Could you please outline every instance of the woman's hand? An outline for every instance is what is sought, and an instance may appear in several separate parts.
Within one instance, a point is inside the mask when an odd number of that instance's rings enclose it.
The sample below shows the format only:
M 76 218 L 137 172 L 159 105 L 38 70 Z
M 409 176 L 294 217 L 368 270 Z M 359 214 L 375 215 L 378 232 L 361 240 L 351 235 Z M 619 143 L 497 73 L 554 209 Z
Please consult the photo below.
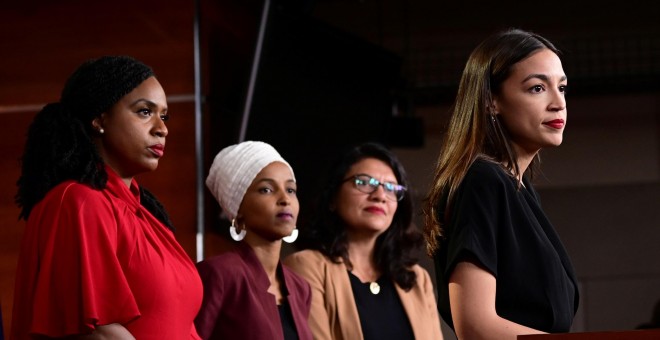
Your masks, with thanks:
M 135 338 L 126 328 L 119 324 L 113 324 L 105 325 L 101 326 L 97 326 L 93 333 L 85 335 L 80 335 L 67 337 L 63 339 L 78 340 L 135 340 Z M 44 337 L 43 339 L 53 339 Z

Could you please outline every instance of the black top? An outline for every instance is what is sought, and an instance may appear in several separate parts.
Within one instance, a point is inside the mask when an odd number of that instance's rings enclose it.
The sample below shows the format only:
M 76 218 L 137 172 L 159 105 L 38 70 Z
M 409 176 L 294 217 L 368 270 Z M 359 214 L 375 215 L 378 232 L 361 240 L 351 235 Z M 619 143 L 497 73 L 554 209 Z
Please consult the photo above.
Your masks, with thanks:
M 353 274 L 349 272 L 350 281 L 359 317 L 364 340 L 380 339 L 395 339 L 397 340 L 414 339 L 413 331 L 409 321 L 393 283 L 392 280 L 382 276 L 376 281 L 380 287 L 380 292 L 377 294 L 373 294 L 370 289 L 370 283 L 363 283 Z
M 457 191 L 444 231 L 445 238 L 441 239 L 439 249 L 434 256 L 438 289 L 438 309 L 443 319 L 454 329 L 449 305 L 448 280 L 457 263 L 469 257 L 483 265 L 497 279 L 496 298 L 496 311 L 499 316 L 522 325 L 550 333 L 568 332 L 578 307 L 579 297 L 576 277 L 568 256 L 556 232 L 541 209 L 539 197 L 528 180 L 523 178 L 524 187 L 518 190 L 516 180 L 496 163 L 477 159 L 469 170 Z M 439 218 L 443 222 L 445 202 L 441 202 L 437 209 L 440 213 Z
M 294 320 L 292 314 L 291 309 L 287 300 L 283 298 L 282 304 L 278 305 L 278 309 L 282 326 L 284 337 L 285 340 L 297 340 L 299 339 L 296 328 Z

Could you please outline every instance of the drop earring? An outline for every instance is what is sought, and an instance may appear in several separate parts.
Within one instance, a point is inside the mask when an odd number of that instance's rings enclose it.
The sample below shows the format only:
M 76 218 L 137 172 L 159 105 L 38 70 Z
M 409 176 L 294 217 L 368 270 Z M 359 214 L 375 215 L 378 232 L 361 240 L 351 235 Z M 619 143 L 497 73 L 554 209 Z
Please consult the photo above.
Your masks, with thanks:
M 98 132 L 100 133 L 98 134 L 104 134 L 104 129 L 103 128 L 99 128 Z
M 246 230 L 244 229 L 237 233 L 236 230 L 235 223 L 235 219 L 232 219 L 232 223 L 229 229 L 230 235 L 232 239 L 238 242 L 243 240 L 246 234 Z
M 283 237 L 282 240 L 288 243 L 292 243 L 296 241 L 298 237 L 299 232 L 297 228 L 294 228 L 292 232 L 289 236 Z

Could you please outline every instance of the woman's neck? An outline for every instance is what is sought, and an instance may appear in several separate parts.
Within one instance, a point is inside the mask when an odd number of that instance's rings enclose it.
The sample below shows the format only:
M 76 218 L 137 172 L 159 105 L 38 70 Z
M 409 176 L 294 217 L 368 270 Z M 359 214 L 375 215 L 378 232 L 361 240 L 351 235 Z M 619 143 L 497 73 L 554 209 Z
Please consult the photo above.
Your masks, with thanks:
M 270 242 L 246 236 L 245 241 L 252 248 L 256 256 L 263 267 L 271 283 L 277 280 L 277 269 L 280 259 L 281 241 Z
M 370 237 L 363 237 L 359 238 L 354 236 L 348 235 L 348 256 L 351 262 L 353 274 L 357 276 L 363 282 L 375 281 L 381 274 L 376 265 L 374 254 L 375 252 L 376 236 Z
M 518 178 L 519 181 L 522 181 L 522 175 L 526 172 L 534 158 L 535 155 L 527 155 L 524 157 L 518 157 L 517 162 L 518 167 L 519 171 Z
M 512 145 L 515 150 L 516 154 L 516 165 L 517 163 L 519 173 L 517 175 L 517 179 L 521 184 L 523 175 L 527 170 L 539 151 L 538 149 L 533 151 L 529 151 L 522 148 L 515 144 Z
M 269 280 L 270 284 L 267 290 L 268 293 L 272 294 L 277 305 L 280 305 L 285 297 L 283 293 L 283 278 L 278 277 L 278 265 L 280 261 L 281 240 L 275 241 L 267 241 L 263 239 L 255 237 L 247 237 L 243 240 L 251 246 L 255 254 L 265 271 Z
M 111 171 L 117 176 L 118 176 L 125 185 L 130 188 L 131 184 L 132 184 L 133 176 L 126 176 L 121 173 L 117 170 L 111 165 L 106 162 L 105 164 L 106 166 L 106 171 Z

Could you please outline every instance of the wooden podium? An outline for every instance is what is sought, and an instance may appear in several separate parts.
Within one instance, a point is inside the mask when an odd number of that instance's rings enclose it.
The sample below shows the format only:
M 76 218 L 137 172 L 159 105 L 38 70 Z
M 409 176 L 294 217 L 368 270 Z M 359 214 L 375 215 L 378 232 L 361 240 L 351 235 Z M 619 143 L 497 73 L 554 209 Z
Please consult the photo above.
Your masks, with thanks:
M 650 329 L 646 330 L 616 331 L 594 332 L 566 333 L 554 334 L 526 335 L 522 335 L 518 336 L 518 340 L 626 340 L 630 339 L 635 340 L 660 340 L 660 329 Z

